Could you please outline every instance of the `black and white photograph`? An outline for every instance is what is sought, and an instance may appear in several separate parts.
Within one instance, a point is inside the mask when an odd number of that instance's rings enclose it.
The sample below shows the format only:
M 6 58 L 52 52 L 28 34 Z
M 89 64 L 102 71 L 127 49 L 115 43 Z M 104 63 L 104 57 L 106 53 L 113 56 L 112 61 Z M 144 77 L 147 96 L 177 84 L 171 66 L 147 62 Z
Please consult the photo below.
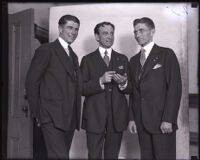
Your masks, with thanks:
M 199 2 L 193 2 L 111 2 L 107 3 L 71 2 L 26 2 L 7 2 L 2 4 L 2 40 L 1 77 L 2 145 L 1 159 L 31 159 L 35 160 L 54 159 L 127 159 L 141 160 L 145 159 L 152 160 L 176 159 L 195 160 L 199 159 L 199 78 Z

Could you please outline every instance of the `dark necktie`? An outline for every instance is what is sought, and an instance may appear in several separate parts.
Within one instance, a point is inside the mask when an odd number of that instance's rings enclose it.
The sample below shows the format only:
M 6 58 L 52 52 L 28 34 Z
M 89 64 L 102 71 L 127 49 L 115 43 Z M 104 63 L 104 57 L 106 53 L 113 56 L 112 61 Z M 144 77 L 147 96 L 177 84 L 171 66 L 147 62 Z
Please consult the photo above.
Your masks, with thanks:
M 68 52 L 69 50 L 68 54 L 69 52 L 69 57 L 73 65 L 73 72 L 75 80 L 77 80 L 77 74 L 76 69 L 77 67 L 76 66 L 75 59 L 73 53 L 73 51 L 70 45 L 68 45 Z
M 140 62 L 142 67 L 143 67 L 146 60 L 145 54 L 145 50 L 143 48 L 141 49 Z
M 107 50 L 103 53 L 105 54 L 103 58 L 105 63 L 106 63 L 107 66 L 109 66 L 109 58 Z
M 73 56 L 72 49 L 70 45 L 68 45 L 68 51 L 69 57 L 73 64 Z

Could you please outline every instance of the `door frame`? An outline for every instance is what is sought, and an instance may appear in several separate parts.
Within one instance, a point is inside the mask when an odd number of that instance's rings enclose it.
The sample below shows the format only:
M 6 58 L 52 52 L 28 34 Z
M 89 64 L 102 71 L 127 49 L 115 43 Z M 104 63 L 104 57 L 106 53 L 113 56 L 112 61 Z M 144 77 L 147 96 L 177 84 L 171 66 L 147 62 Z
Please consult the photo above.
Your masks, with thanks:
M 8 119 L 7 121 L 8 115 L 8 54 L 8 15 L 7 13 L 8 9 L 7 4 L 3 3 L 2 6 L 2 12 L 1 17 L 2 25 L 1 31 L 3 39 L 3 40 L 1 43 L 2 47 L 1 54 L 1 97 L 1 107 L 2 125 L 2 134 L 1 138 L 2 146 L 1 158 L 4 159 L 8 158 L 7 157 L 7 129 Z

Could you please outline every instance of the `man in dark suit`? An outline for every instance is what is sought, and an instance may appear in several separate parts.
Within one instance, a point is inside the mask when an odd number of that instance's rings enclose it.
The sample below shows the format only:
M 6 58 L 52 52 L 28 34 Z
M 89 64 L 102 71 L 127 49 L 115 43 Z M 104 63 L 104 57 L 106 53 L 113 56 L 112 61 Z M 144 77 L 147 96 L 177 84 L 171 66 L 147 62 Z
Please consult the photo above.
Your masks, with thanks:
M 94 30 L 95 37 L 100 47 L 93 52 L 83 57 L 81 64 L 81 67 L 83 79 L 83 94 L 85 97 L 83 112 L 82 128 L 86 130 L 87 134 L 87 139 L 88 155 L 89 159 L 101 159 L 102 155 L 103 145 L 104 147 L 104 159 L 117 159 L 119 153 L 123 131 L 127 128 L 128 124 L 128 111 L 127 100 L 125 94 L 128 89 L 129 84 L 127 79 L 128 75 L 128 60 L 126 56 L 118 53 L 111 48 L 113 44 L 114 40 L 114 25 L 109 22 L 104 22 L 97 24 Z
M 53 42 L 40 46 L 36 51 L 31 63 L 29 70 L 27 74 L 26 85 L 26 89 L 32 115 L 38 122 L 41 126 L 44 137 L 47 150 L 48 154 L 48 158 L 69 158 L 69 152 L 71 144 L 75 129 L 79 129 L 80 112 L 81 102 L 81 74 L 78 62 L 78 58 L 70 46 L 74 41 L 77 37 L 79 29 L 80 23 L 79 19 L 77 17 L 70 15 L 65 15 L 60 18 L 58 23 L 59 35 L 58 39 Z
M 178 61 L 176 56 L 173 50 L 168 48 L 161 47 L 157 45 L 153 42 L 153 38 L 155 31 L 155 26 L 153 21 L 150 18 L 144 17 L 143 18 L 134 20 L 133 24 L 134 26 L 134 32 L 135 38 L 141 47 L 141 51 L 130 59 L 130 72 L 132 84 L 132 93 L 130 97 L 130 116 L 129 129 L 131 133 L 135 132 L 137 127 L 139 138 L 139 142 L 141 150 L 141 159 L 176 159 L 176 135 L 178 111 L 180 106 L 181 92 L 182 88 L 180 70 Z

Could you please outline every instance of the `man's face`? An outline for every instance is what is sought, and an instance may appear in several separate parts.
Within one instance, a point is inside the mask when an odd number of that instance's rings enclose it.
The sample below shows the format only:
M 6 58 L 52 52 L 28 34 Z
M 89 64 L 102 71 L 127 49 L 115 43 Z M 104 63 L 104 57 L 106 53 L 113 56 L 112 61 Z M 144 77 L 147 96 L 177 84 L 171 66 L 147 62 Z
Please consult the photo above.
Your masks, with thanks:
M 99 28 L 99 34 L 95 34 L 95 37 L 97 41 L 98 41 L 100 46 L 104 48 L 109 48 L 113 45 L 114 39 L 114 28 L 113 30 L 112 26 L 108 25 L 105 25 Z
M 66 21 L 68 22 L 64 25 L 60 25 L 59 28 L 59 32 L 60 32 L 59 36 L 65 40 L 66 42 L 70 44 L 73 43 L 76 38 L 77 38 L 79 29 L 79 24 L 74 22 L 75 21 Z
M 154 29 L 150 29 L 145 23 L 138 23 L 136 26 L 135 24 L 134 31 L 135 38 L 139 45 L 144 46 L 149 43 L 153 40 L 153 36 L 155 32 L 155 30 Z

